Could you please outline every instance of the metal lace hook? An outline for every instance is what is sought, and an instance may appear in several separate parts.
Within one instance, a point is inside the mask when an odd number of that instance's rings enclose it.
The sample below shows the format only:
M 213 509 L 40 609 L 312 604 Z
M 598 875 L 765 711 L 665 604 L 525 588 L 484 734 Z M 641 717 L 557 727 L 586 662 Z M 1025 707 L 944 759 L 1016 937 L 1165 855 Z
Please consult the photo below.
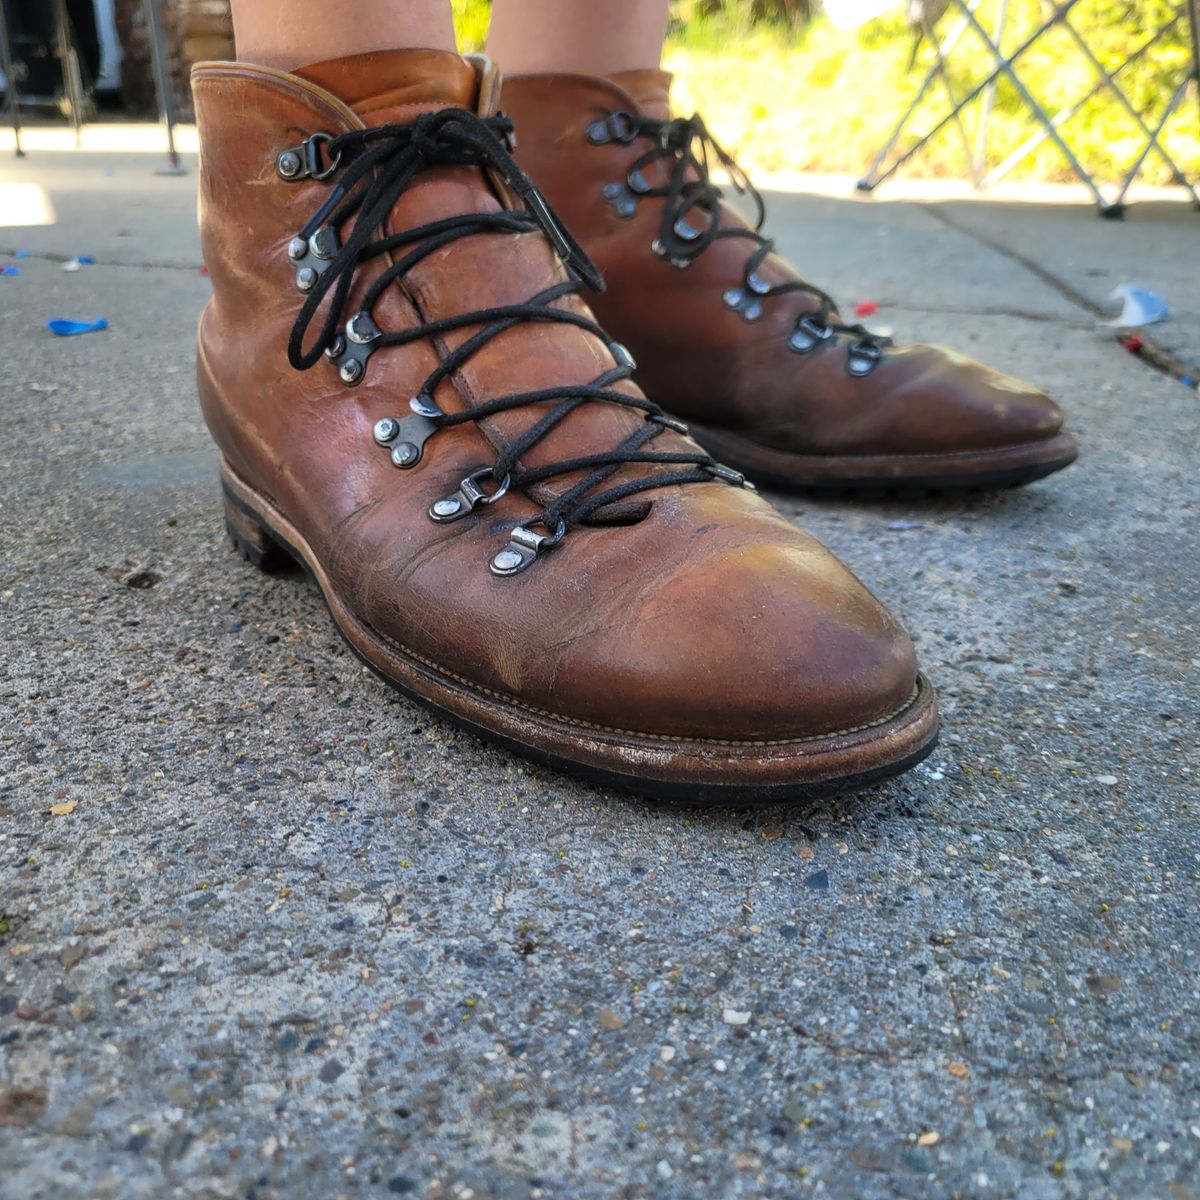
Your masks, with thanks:
M 559 519 L 553 534 L 538 534 L 528 526 L 545 522 L 541 517 L 525 525 L 518 525 L 511 531 L 508 545 L 496 553 L 490 561 L 489 568 L 493 574 L 503 577 L 515 575 L 526 569 L 542 554 L 560 543 L 568 530 L 565 519 Z
M 479 485 L 496 477 L 494 468 L 485 466 L 472 471 L 460 483 L 457 491 L 434 501 L 428 511 L 430 518 L 437 523 L 449 523 L 467 516 L 480 507 L 490 505 L 502 498 L 509 490 L 511 479 L 510 474 L 505 474 L 494 491 L 486 493 Z

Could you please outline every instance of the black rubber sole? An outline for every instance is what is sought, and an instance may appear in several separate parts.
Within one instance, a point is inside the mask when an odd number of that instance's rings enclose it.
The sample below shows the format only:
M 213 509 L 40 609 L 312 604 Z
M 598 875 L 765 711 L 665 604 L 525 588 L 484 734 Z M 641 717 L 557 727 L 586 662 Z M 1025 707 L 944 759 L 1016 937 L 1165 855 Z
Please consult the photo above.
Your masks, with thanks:
M 1047 463 L 982 473 L 970 478 L 943 476 L 920 477 L 902 481 L 881 477 L 850 481 L 803 479 L 758 471 L 741 464 L 722 460 L 725 464 L 741 472 L 755 484 L 770 490 L 832 498 L 887 499 L 918 499 L 957 494 L 973 494 L 1017 488 L 1046 477 L 1070 465 L 1078 457 L 1074 453 L 1064 459 Z
M 692 423 L 690 435 L 720 462 L 740 472 L 755 484 L 776 491 L 833 498 L 850 497 L 865 499 L 909 499 L 1010 489 L 1035 482 L 1069 466 L 1078 456 L 1078 444 L 1066 431 L 1043 443 L 1033 443 L 1028 447 L 961 455 L 955 471 L 948 466 L 955 456 L 948 455 L 921 465 L 919 459 L 894 458 L 885 474 L 856 474 L 872 460 L 832 459 L 827 461 L 771 450 L 742 437 Z M 979 458 L 1006 457 L 1041 451 L 1051 451 L 1047 457 L 1024 462 L 979 463 Z M 763 457 L 778 460 L 767 466 L 760 465 Z M 814 463 L 820 463 L 820 473 L 811 473 Z

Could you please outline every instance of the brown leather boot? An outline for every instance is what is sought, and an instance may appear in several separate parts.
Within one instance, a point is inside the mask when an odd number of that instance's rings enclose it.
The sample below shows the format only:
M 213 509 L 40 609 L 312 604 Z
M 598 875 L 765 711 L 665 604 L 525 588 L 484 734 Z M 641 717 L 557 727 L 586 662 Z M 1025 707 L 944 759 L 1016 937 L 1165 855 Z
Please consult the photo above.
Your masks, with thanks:
M 922 345 L 899 349 L 841 316 L 829 295 L 807 282 L 725 203 L 709 180 L 708 165 L 724 165 L 738 187 L 762 204 L 751 184 L 708 134 L 700 118 L 669 120 L 668 73 L 636 70 L 607 79 L 572 75 L 525 76 L 504 81 L 501 107 L 516 123 L 519 162 L 539 185 L 600 268 L 608 289 L 592 303 L 600 321 L 629 347 L 637 361 L 637 379 L 651 399 L 687 421 L 696 440 L 724 461 L 770 485 L 817 490 L 920 490 L 1015 485 L 1041 477 L 1070 464 L 1078 450 L 1055 404 L 1042 392 L 945 349 Z
M 201 227 L 214 293 L 199 325 L 199 387 L 204 414 L 221 451 L 228 523 L 236 545 L 263 567 L 291 557 L 312 573 L 349 645 L 387 682 L 472 731 L 540 759 L 617 786 L 695 800 L 770 800 L 855 787 L 908 767 L 931 749 L 937 724 L 934 694 L 916 671 L 911 644 L 894 620 L 841 564 L 718 465 L 631 383 L 626 351 L 600 330 L 576 291 L 592 267 L 508 154 L 506 120 L 488 116 L 497 80 L 451 53 L 407 51 L 322 63 L 291 74 L 240 63 L 202 63 L 192 73 L 201 144 Z

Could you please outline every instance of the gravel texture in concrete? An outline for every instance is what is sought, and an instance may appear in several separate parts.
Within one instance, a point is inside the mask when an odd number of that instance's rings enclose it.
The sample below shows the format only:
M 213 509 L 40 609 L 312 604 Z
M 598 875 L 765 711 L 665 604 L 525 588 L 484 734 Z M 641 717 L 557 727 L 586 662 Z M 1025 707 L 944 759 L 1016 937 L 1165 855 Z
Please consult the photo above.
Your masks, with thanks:
M 876 321 L 949 343 L 1041 382 L 1063 400 L 1085 449 L 1075 468 L 1029 488 L 997 495 L 869 504 L 771 498 L 847 560 L 909 626 L 946 709 L 942 747 L 914 773 L 865 794 L 805 810 L 697 811 L 599 791 L 489 748 L 390 694 L 346 650 L 302 576 L 266 577 L 238 560 L 223 540 L 212 449 L 192 395 L 192 334 L 209 282 L 200 274 L 190 179 L 157 178 L 147 157 L 36 155 L 4 174 L 48 188 L 58 223 L 0 230 L 0 248 L 31 251 L 0 289 L 0 1195 L 6 1200 L 306 1200 L 407 1195 L 429 1199 L 758 1197 L 1194 1200 L 1200 1196 L 1197 771 L 1197 394 L 1122 352 L 1060 288 L 921 205 L 770 196 L 780 243 L 840 297 L 880 301 Z M 1095 215 L 1081 208 L 1043 219 L 1001 210 L 987 233 L 1055 271 L 1059 253 L 1102 270 Z M 1181 205 L 1138 258 L 1145 281 L 1174 276 L 1197 217 Z M 107 332 L 55 340 L 48 316 L 104 316 Z M 99 262 L 65 273 L 60 260 L 82 252 Z

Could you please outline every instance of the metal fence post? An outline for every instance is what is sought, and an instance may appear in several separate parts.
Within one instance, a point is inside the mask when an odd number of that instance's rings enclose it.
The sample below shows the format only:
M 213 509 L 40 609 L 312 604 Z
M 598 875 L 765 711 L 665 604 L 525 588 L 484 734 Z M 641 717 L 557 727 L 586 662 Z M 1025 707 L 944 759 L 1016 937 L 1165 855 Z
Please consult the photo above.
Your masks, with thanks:
M 16 158 L 24 156 L 20 138 L 21 132 L 17 83 L 12 61 L 11 49 L 4 5 L 4 0 L 0 0 L 0 67 L 4 72 L 6 84 L 6 108 L 14 133 Z
M 168 147 L 168 165 L 155 173 L 176 175 L 185 174 L 186 170 L 182 165 L 175 145 L 174 128 L 176 123 L 173 92 L 170 79 L 160 4 L 162 0 L 145 0 L 145 9 L 147 20 L 160 119 L 166 130 Z

